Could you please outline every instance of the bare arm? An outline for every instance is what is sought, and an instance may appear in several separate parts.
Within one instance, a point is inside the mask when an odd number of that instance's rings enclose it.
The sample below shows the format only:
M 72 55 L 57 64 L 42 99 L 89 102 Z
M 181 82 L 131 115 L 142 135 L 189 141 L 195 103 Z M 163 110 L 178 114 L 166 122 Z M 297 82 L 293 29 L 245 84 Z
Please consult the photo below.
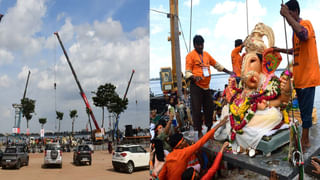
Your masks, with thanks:
M 289 9 L 286 5 L 282 4 L 281 3 L 281 7 L 280 14 L 284 17 L 285 17 L 288 23 L 292 28 L 295 33 L 298 34 L 303 31 L 303 26 L 299 24 L 300 23 L 296 21 L 293 16 L 292 17 L 289 11 Z
M 165 128 L 164 133 L 168 135 L 170 130 L 171 124 L 174 116 L 172 112 L 169 112 L 169 119 L 168 123 L 167 123 Z
M 293 53 L 293 48 L 289 49 L 280 48 L 276 47 L 272 48 L 274 49 L 274 51 L 282 53 L 284 53 L 292 55 Z

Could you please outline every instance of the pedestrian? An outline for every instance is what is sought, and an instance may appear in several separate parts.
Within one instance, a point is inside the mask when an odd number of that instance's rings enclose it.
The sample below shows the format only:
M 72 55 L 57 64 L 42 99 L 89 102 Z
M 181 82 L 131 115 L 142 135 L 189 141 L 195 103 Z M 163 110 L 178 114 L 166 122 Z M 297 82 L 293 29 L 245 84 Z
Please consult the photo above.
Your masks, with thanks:
M 202 137 L 202 131 L 201 110 L 202 108 L 205 115 L 205 124 L 208 128 L 208 132 L 212 125 L 212 116 L 213 110 L 212 112 L 213 105 L 212 98 L 211 94 L 209 90 L 209 86 L 211 78 L 210 66 L 212 66 L 219 71 L 222 71 L 231 75 L 234 73 L 226 69 L 221 65 L 213 58 L 211 56 L 207 51 L 203 51 L 204 45 L 204 40 L 202 36 L 196 35 L 193 39 L 194 50 L 189 53 L 186 57 L 186 78 L 191 80 L 190 84 L 191 102 L 192 118 L 194 127 L 198 132 L 198 137 Z
M 312 114 L 314 102 L 315 92 L 315 87 L 320 85 L 320 73 L 317 50 L 316 39 L 314 30 L 312 25 L 309 20 L 305 20 L 300 18 L 300 10 L 299 3 L 295 0 L 290 0 L 285 4 L 281 4 L 281 8 L 280 13 L 286 19 L 288 23 L 291 27 L 293 31 L 293 49 L 288 49 L 274 48 L 274 50 L 279 52 L 286 53 L 290 54 L 294 56 L 293 61 L 293 72 L 294 86 L 297 94 L 302 122 L 302 136 L 301 141 L 304 152 L 306 148 L 310 147 L 309 134 L 309 129 L 312 125 Z M 285 93 L 290 93 L 288 92 L 282 92 Z
M 112 146 L 112 142 L 110 141 L 108 141 L 108 150 L 109 154 L 111 154 L 113 150 Z

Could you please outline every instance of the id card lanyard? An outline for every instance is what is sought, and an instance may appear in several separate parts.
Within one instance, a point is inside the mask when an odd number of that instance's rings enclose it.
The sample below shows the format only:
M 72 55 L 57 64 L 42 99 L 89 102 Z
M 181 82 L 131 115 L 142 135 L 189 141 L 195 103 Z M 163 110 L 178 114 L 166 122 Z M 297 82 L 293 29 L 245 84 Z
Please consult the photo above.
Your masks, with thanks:
M 209 70 L 207 66 L 202 66 L 202 70 L 204 78 L 205 77 L 209 77 L 210 73 L 209 75 Z M 199 53 L 199 57 L 200 59 L 202 64 L 204 65 L 203 60 L 203 54 L 202 57 Z

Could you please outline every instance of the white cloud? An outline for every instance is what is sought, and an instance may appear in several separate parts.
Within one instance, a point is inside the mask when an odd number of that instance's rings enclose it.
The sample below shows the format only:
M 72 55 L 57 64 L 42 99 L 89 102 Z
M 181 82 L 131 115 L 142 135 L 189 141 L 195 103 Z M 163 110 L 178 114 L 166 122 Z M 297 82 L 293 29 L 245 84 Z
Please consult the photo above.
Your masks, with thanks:
M 40 78 L 39 76 L 37 79 L 39 78 L 39 80 L 37 84 L 37 87 L 43 90 L 47 89 L 47 90 L 52 88 L 53 87 L 54 79 L 53 79 L 54 77 L 53 76 L 49 76 L 48 72 L 40 72 L 39 74 Z
M 6 48 L 11 51 L 13 50 L 22 52 L 26 55 L 31 55 L 37 53 L 41 48 L 43 39 L 36 38 L 35 34 L 40 31 L 42 24 L 41 20 L 44 16 L 46 12 L 45 0 L 30 0 L 26 1 L 22 0 L 18 0 L 16 6 L 9 9 L 3 18 L 0 27 L 0 42 L 1 42 L 0 46 Z
M 6 88 L 10 86 L 10 80 L 8 76 L 6 75 L 2 75 L 4 76 L 0 76 L 0 88 Z
M 67 42 L 73 39 L 74 31 L 74 27 L 72 23 L 71 22 L 71 18 L 66 18 L 65 21 L 65 23 L 59 31 L 60 32 L 58 32 L 61 38 L 63 37 L 63 42 Z
M 237 2 L 235 1 L 226 1 L 222 3 L 217 3 L 213 9 L 211 10 L 211 14 L 222 14 L 232 12 L 237 6 Z
M 59 21 L 66 16 L 65 12 L 61 12 L 63 13 L 59 13 L 57 16 L 57 21 Z
M 226 40 L 229 40 L 234 41 L 234 40 L 239 38 L 244 39 L 247 35 L 247 23 L 246 10 L 246 6 L 245 2 L 237 2 L 235 7 L 233 11 L 221 13 L 221 17 L 219 17 L 215 26 L 214 33 L 215 38 L 226 38 Z M 259 2 L 259 0 L 252 0 L 249 5 L 248 3 L 249 15 L 249 32 L 252 30 L 256 23 L 261 22 L 262 17 L 266 15 L 266 8 L 263 8 Z M 219 6 L 223 7 L 227 4 L 233 3 L 231 1 L 227 1 L 222 4 L 219 4 Z M 254 16 L 250 16 L 250 14 L 254 14 Z
M 204 38 L 205 39 L 207 39 L 205 38 L 211 36 L 211 32 L 209 28 L 198 28 L 200 29 L 196 30 L 196 34 L 202 35 Z
M 196 6 L 200 4 L 200 0 L 192 0 L 192 6 Z M 191 5 L 191 0 L 186 0 L 185 2 L 184 0 L 184 5 L 190 7 Z
M 10 52 L 0 48 L 0 66 L 4 64 L 8 64 L 13 62 L 14 58 L 13 54 Z

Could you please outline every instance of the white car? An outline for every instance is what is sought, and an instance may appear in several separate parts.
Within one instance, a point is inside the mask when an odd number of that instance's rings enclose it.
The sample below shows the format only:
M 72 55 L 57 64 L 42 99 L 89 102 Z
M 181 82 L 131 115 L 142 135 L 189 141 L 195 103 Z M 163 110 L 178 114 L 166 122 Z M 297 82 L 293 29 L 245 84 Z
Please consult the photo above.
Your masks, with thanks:
M 118 145 L 113 153 L 112 160 L 112 164 L 115 171 L 119 171 L 120 169 L 124 169 L 129 173 L 131 174 L 135 168 L 149 167 L 149 163 L 150 153 L 145 150 L 142 146 L 138 145 Z
M 49 165 L 58 165 L 61 169 L 62 167 L 62 151 L 59 143 L 48 143 L 50 144 L 46 144 L 44 154 L 44 167 L 47 167 Z

